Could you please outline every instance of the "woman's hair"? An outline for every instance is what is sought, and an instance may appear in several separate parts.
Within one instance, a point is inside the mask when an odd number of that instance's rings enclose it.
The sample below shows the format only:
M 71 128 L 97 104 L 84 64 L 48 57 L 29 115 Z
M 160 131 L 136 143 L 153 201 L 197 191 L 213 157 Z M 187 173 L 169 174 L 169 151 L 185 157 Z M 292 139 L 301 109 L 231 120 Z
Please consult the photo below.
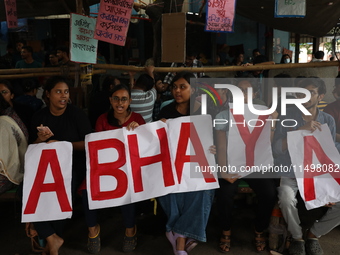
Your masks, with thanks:
M 51 76 L 46 82 L 44 88 L 44 93 L 45 95 L 47 91 L 48 92 L 50 93 L 53 88 L 59 83 L 65 83 L 70 89 L 70 84 L 68 79 L 62 76 Z
M 9 107 L 10 107 L 9 103 L 6 101 L 2 95 L 1 93 L 0 96 L 0 116 L 3 115 L 4 110 L 5 110 Z
M 174 82 L 175 82 L 181 78 L 185 79 L 188 83 L 192 86 L 190 83 L 190 78 L 196 78 L 194 74 L 190 72 L 188 72 L 182 71 L 184 72 L 177 73 L 173 79 L 171 83 L 171 86 L 173 86 Z
M 0 84 L 4 84 L 8 89 L 11 93 L 12 95 L 14 93 L 14 89 L 10 82 L 7 80 L 1 79 L 0 82 Z
M 190 72 L 179 72 L 181 73 L 177 73 L 175 77 L 173 79 L 171 83 L 171 89 L 172 89 L 174 82 L 182 78 L 186 80 L 190 85 L 191 88 L 195 88 L 195 92 L 196 92 L 196 83 L 195 81 L 190 83 L 190 78 L 196 79 L 194 78 L 196 78 L 194 74 Z M 190 114 L 190 109 L 193 109 L 194 104 L 196 99 L 195 100 L 195 95 L 196 93 L 194 93 L 193 97 L 192 95 L 192 100 L 190 100 L 190 106 L 189 106 L 187 114 Z M 175 102 L 176 104 L 176 101 Z
M 121 125 L 119 123 L 118 118 L 117 120 L 114 116 L 114 112 L 113 108 L 110 108 L 107 115 L 107 120 L 110 125 L 113 126 L 121 127 Z M 129 100 L 131 97 L 131 91 L 129 87 L 124 84 L 117 84 L 110 92 L 110 98 L 116 91 L 123 90 L 127 91 L 129 95 Z M 130 104 L 127 109 L 128 114 L 130 114 L 131 111 Z
M 283 55 L 282 55 L 280 63 L 282 64 L 286 62 L 285 61 L 286 56 L 288 56 L 290 60 L 290 64 L 292 61 L 292 60 L 289 54 L 285 54 Z

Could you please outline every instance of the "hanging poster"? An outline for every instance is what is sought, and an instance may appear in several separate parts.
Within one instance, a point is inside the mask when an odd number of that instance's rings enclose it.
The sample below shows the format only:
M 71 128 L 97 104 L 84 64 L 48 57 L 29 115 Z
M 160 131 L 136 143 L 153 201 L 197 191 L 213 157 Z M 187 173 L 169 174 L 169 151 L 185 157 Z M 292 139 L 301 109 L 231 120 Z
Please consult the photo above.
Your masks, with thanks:
M 95 27 L 96 19 L 90 17 L 72 13 L 70 21 L 71 33 L 70 53 L 70 57 L 71 61 L 83 63 L 91 63 L 96 64 L 98 40 L 94 39 L 93 38 Z
M 4 1 L 5 5 L 6 17 L 7 23 L 7 27 L 10 28 L 14 28 L 18 27 L 17 19 L 17 15 L 16 0 L 6 0 Z
M 208 0 L 207 8 L 206 21 L 205 31 L 212 32 L 233 32 L 234 28 L 234 22 L 235 12 L 236 0 Z
M 306 0 L 276 0 L 275 3 L 275 14 L 274 14 L 276 18 L 292 17 L 295 18 L 301 18 L 305 17 L 306 13 Z
M 99 40 L 104 41 L 121 46 L 124 46 L 126 41 L 126 37 L 128 30 L 134 0 L 101 0 L 100 7 L 97 19 L 95 34 L 94 38 Z

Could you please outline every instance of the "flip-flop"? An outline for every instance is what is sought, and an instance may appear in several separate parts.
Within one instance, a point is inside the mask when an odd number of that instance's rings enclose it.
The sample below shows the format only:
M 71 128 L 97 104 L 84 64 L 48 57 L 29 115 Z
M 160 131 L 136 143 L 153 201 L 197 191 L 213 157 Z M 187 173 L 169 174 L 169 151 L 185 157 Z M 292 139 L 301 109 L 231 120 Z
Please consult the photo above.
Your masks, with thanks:
M 198 241 L 194 239 L 190 238 L 188 238 L 186 242 L 185 249 L 186 252 L 188 253 L 192 250 L 198 245 Z
M 185 238 L 185 236 L 179 234 L 171 231 L 170 232 L 166 232 L 166 236 L 169 241 L 171 244 L 172 245 L 174 254 L 178 254 L 177 246 L 176 241 L 178 237 L 182 237 Z M 197 240 L 191 238 L 187 238 L 187 239 L 185 247 L 185 252 L 189 252 L 196 247 L 198 243 Z

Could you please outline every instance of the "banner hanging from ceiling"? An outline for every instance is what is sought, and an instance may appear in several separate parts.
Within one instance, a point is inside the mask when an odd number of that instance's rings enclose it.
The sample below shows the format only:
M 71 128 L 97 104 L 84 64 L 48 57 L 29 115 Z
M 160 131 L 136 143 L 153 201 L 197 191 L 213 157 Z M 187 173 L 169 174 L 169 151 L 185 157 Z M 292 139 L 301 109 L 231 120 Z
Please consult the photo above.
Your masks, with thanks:
M 275 3 L 275 15 L 273 15 L 277 18 L 283 18 L 287 17 L 296 18 L 301 18 L 305 17 L 306 13 L 306 0 L 276 0 Z
M 206 22 L 205 31 L 210 32 L 233 32 L 234 30 L 234 20 L 235 14 L 236 0 L 208 0 L 207 7 Z

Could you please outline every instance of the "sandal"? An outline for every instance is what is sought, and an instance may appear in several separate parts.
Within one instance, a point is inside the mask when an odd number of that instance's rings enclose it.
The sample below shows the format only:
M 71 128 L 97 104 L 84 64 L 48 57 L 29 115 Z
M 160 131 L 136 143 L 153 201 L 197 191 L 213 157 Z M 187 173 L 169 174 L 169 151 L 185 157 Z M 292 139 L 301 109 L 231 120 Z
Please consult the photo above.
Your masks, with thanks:
M 188 253 L 197 246 L 198 242 L 197 240 L 191 238 L 187 238 L 185 246 L 185 249 L 186 250 L 182 251 L 177 250 L 177 245 L 176 241 L 178 237 L 181 237 L 186 238 L 186 237 L 177 233 L 175 233 L 171 231 L 167 232 L 166 231 L 166 236 L 169 241 L 171 244 L 172 245 L 174 254 L 178 254 L 182 252 L 184 252 Z
M 87 248 L 89 252 L 90 253 L 95 254 L 99 253 L 101 248 L 100 233 L 100 227 L 99 225 L 99 230 L 96 236 L 92 237 L 88 236 L 88 239 Z
M 220 252 L 225 253 L 229 252 L 231 247 L 231 238 L 230 231 L 225 231 L 230 233 L 228 234 L 224 234 L 222 231 L 222 234 L 220 238 L 219 249 Z
M 259 232 L 255 231 L 255 237 L 254 241 L 257 252 L 260 252 L 265 250 L 266 248 L 266 238 L 264 232 Z
M 43 240 L 41 239 L 39 239 L 37 231 L 34 228 L 33 224 L 31 223 L 26 223 L 25 228 L 26 234 L 31 240 L 31 246 L 32 252 L 36 253 L 40 253 L 44 251 L 44 249 L 43 244 L 40 244 L 41 242 L 43 243 Z
M 128 252 L 132 252 L 136 247 L 137 243 L 137 238 L 136 231 L 137 233 L 137 228 L 135 225 L 135 231 L 134 235 L 130 237 L 125 234 L 123 246 L 123 252 L 128 253 Z
M 192 250 L 198 245 L 198 241 L 194 239 L 190 238 L 187 238 L 186 244 L 185 247 L 185 251 L 188 253 Z

